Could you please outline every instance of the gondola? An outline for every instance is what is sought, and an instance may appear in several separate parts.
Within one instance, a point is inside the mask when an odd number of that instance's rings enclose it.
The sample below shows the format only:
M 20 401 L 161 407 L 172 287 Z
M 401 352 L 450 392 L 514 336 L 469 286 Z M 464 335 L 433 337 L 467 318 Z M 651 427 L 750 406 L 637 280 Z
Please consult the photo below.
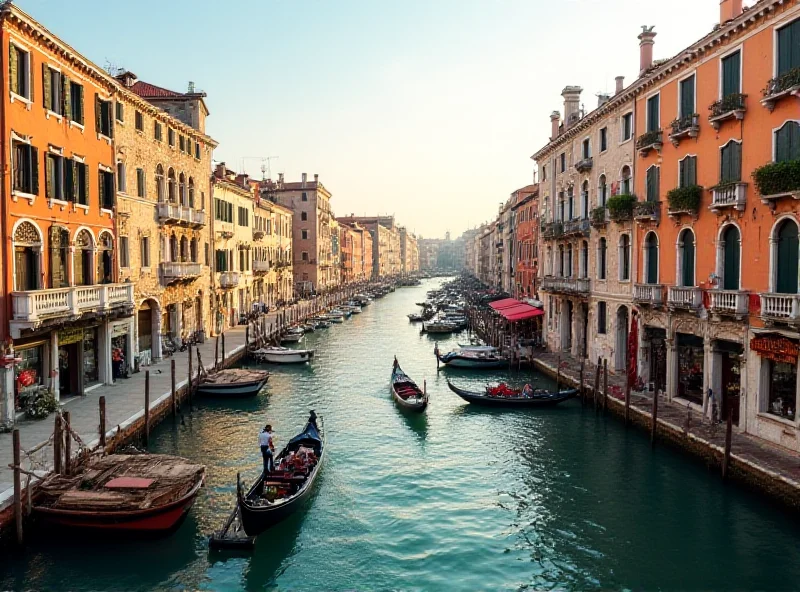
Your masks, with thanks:
M 402 371 L 395 357 L 391 378 L 390 387 L 394 399 L 402 408 L 421 412 L 425 410 L 428 404 L 428 396 L 425 389 L 420 389 L 416 383 Z
M 439 361 L 446 366 L 457 368 L 482 369 L 496 369 L 509 365 L 509 360 L 498 355 L 496 350 L 484 350 L 486 349 L 453 351 L 445 354 L 441 354 L 437 345 L 434 351 L 435 355 Z
M 309 498 L 315 481 L 323 464 L 325 453 L 325 439 L 324 428 L 319 426 L 315 412 L 311 411 L 307 423 L 302 432 L 291 439 L 275 459 L 275 470 L 265 476 L 264 472 L 245 495 L 237 482 L 237 492 L 240 520 L 245 533 L 250 536 L 256 536 L 283 520 L 302 506 L 303 502 Z
M 523 396 L 521 391 L 513 391 L 509 396 L 490 395 L 488 388 L 483 392 L 468 391 L 455 386 L 448 379 L 447 384 L 450 389 L 467 402 L 486 406 L 531 407 L 553 406 L 577 396 L 579 390 L 572 388 L 557 392 L 534 390 L 530 396 Z

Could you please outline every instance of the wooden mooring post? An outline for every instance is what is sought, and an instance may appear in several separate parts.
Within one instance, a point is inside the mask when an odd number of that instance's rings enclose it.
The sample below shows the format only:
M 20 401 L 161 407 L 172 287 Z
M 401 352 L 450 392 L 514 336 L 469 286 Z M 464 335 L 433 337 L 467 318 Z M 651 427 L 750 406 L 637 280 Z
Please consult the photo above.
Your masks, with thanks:
M 106 442 L 106 401 L 105 396 L 99 396 L 99 440 L 101 449 L 105 452 Z
M 579 377 L 579 391 L 582 405 L 586 405 L 586 394 L 584 386 L 585 361 L 585 357 L 581 356 L 581 363 Z
M 61 416 L 56 413 L 54 425 L 54 433 L 53 450 L 54 456 L 53 469 L 56 474 L 62 474 L 62 450 L 63 438 Z
M 65 475 L 70 475 L 71 459 L 71 443 L 72 439 L 71 428 L 71 416 L 69 411 L 62 412 L 64 427 L 63 433 L 64 435 L 64 464 L 63 469 Z
M 594 385 L 593 396 L 595 411 L 597 411 L 600 399 L 599 391 L 600 383 L 601 363 L 602 361 L 600 357 L 598 357 Z
M 626 372 L 625 379 L 625 401 L 624 420 L 626 428 L 629 424 L 630 418 L 630 382 Z
M 221 337 L 221 353 L 220 368 L 223 369 L 225 368 L 226 351 L 225 344 L 225 336 L 224 332 L 222 332 Z
M 560 351 L 557 355 L 556 363 L 557 367 L 556 378 L 556 393 L 560 392 Z
M 192 412 L 192 401 L 193 379 L 193 354 L 192 347 L 193 346 L 189 345 L 188 350 L 188 381 L 186 391 L 186 400 L 188 401 L 189 409 Z
M 608 405 L 608 368 L 607 359 L 603 359 L 603 412 L 605 413 L 607 409 Z
M 729 407 L 726 423 L 724 454 L 722 462 L 722 478 L 727 479 L 729 472 L 731 451 L 732 447 L 732 418 L 733 412 L 732 407 Z
M 651 438 L 651 447 L 655 446 L 657 427 L 658 401 L 658 389 L 655 387 L 652 408 L 652 415 Z
M 218 362 L 219 346 L 219 336 L 220 335 L 216 336 L 215 345 L 214 360 L 214 364 L 213 369 L 215 369 L 216 370 Z
M 20 546 L 23 542 L 23 524 L 22 501 L 21 476 L 20 470 L 21 464 L 21 446 L 19 429 L 13 429 L 13 464 L 14 468 L 13 473 L 13 499 L 17 541 Z
M 144 428 L 143 441 L 145 449 L 148 447 L 149 443 L 150 419 L 150 372 L 148 369 L 145 373 L 145 391 L 144 395 L 145 399 L 144 408 Z
M 176 367 L 174 358 L 172 358 L 170 366 L 171 382 L 171 402 L 173 418 L 174 420 L 177 416 L 177 404 L 176 381 Z

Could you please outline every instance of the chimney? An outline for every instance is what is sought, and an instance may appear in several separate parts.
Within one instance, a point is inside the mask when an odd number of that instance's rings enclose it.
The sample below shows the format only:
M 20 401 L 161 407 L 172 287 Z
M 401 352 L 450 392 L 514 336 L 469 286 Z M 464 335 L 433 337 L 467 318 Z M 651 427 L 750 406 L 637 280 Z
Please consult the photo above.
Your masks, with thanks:
M 307 180 L 307 175 L 306 173 L 302 173 L 301 182 L 301 187 L 304 188 L 305 188 Z
M 318 174 L 314 174 L 314 180 L 315 184 L 318 183 L 318 179 L 319 175 Z
M 189 81 L 188 84 L 188 94 L 194 94 L 195 92 L 195 85 L 193 81 Z
M 724 24 L 729 21 L 739 16 L 743 13 L 743 0 L 722 0 L 720 3 L 720 24 Z
M 601 107 L 610 100 L 611 97 L 612 96 L 606 93 L 600 93 L 597 95 L 598 99 L 598 108 Z
M 215 176 L 220 179 L 221 179 L 225 178 L 226 174 L 226 167 L 225 162 L 219 162 L 215 170 Z
M 564 99 L 564 119 L 566 128 L 570 127 L 580 119 L 580 95 L 583 89 L 578 86 L 566 86 L 562 92 L 562 96 Z
M 640 76 L 651 67 L 653 62 L 653 51 L 654 39 L 657 34 L 653 31 L 654 27 L 642 26 L 642 33 L 637 37 L 640 41 Z
M 278 174 L 278 184 L 281 188 L 283 186 L 284 178 L 284 172 L 283 174 L 282 172 Z
M 621 93 L 624 88 L 624 76 L 618 76 L 616 77 L 615 78 L 616 86 L 615 90 L 615 94 L 617 94 Z
M 556 139 L 559 135 L 560 113 L 557 111 L 553 111 L 550 116 L 551 124 L 551 141 Z

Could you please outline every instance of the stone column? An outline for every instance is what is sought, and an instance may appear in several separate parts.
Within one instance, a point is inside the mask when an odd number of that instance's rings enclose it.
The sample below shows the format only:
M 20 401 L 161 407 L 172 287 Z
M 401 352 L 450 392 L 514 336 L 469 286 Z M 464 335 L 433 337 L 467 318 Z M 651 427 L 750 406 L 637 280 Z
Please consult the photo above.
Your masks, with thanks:
M 58 343 L 58 334 L 57 330 L 53 330 L 50 334 L 49 354 L 50 364 L 50 373 L 53 378 L 51 382 L 55 398 L 58 402 L 60 399 L 60 374 L 59 370 Z
M 713 407 L 712 403 L 708 398 L 708 389 L 712 389 L 713 397 L 717 404 L 718 414 L 721 414 L 722 406 L 721 377 L 721 358 L 722 354 L 715 346 L 714 341 L 707 336 L 704 341 L 704 391 L 703 395 L 704 407 L 704 413 L 708 419 L 712 418 Z
M 668 400 L 671 400 L 677 396 L 678 374 L 678 355 L 677 348 L 676 337 L 674 334 L 666 339 L 667 356 L 666 363 L 666 388 Z
M 98 371 L 100 382 L 106 384 L 113 384 L 113 377 L 111 359 L 111 326 L 108 319 L 104 319 L 98 327 Z
M 13 365 L 9 367 L 0 369 L 0 389 L 2 389 L 2 398 L 0 398 L 0 428 L 11 428 L 15 423 L 15 415 L 16 417 L 14 398 L 14 372 Z
M 174 329 L 174 337 L 176 341 L 180 339 L 182 335 L 183 315 L 183 309 L 182 302 L 178 300 L 173 306 L 173 313 L 172 325 Z

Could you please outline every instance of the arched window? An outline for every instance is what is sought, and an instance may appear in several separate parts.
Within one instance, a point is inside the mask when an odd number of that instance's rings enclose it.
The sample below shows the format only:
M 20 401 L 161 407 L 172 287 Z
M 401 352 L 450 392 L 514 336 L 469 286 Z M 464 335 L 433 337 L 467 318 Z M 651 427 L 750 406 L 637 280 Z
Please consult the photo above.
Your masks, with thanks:
M 565 277 L 569 277 L 569 278 L 573 277 L 573 251 L 572 244 L 568 244 L 566 250 L 566 273 Z
M 187 201 L 186 186 L 185 176 L 182 172 L 179 176 L 179 195 L 180 205 L 184 206 L 188 205 Z
M 195 206 L 194 201 L 195 203 L 195 191 L 193 178 L 189 176 L 188 183 L 188 206 L 193 209 Z
M 176 176 L 174 169 L 170 168 L 168 171 L 167 188 L 167 195 L 169 203 L 175 203 L 177 196 Z
M 50 227 L 49 235 L 50 239 L 49 288 L 63 288 L 69 286 L 69 272 L 68 268 L 69 252 L 69 233 L 67 229 L 63 227 L 54 225 Z
M 179 253 L 178 242 L 176 237 L 174 234 L 170 236 L 169 243 L 170 261 L 175 262 L 179 261 Z
M 777 229 L 776 235 L 776 272 L 775 293 L 798 294 L 798 252 L 800 248 L 798 240 L 798 226 L 793 220 L 784 220 Z
M 631 171 L 630 167 L 626 165 L 622 169 L 620 182 L 619 193 L 623 195 L 631 194 Z
M 796 160 L 800 160 L 800 122 L 794 121 L 787 121 L 782 127 L 775 132 L 775 162 L 784 162 Z
M 92 235 L 85 229 L 79 232 L 75 239 L 75 248 L 73 260 L 75 285 L 78 286 L 87 286 L 92 284 L 93 254 L 94 243 Z
M 598 279 L 602 280 L 606 280 L 607 268 L 607 242 L 605 237 L 601 237 L 598 242 L 598 264 L 597 273 Z
M 600 175 L 599 179 L 598 194 L 598 205 L 605 208 L 608 195 L 608 190 L 607 183 L 605 175 Z
M 156 180 L 157 198 L 159 202 L 165 202 L 165 183 L 163 167 L 159 164 L 156 169 L 155 180 Z
M 740 247 L 741 245 L 739 229 L 734 225 L 730 223 L 724 230 L 721 237 L 721 242 L 719 252 L 722 257 L 720 268 L 721 272 L 721 280 L 722 289 L 727 290 L 740 290 Z
M 588 278 L 588 269 L 589 259 L 588 252 L 589 250 L 588 241 L 582 241 L 580 257 L 579 272 L 581 278 Z
M 629 235 L 624 234 L 620 237 L 619 244 L 619 279 L 622 281 L 630 281 L 630 261 L 631 255 Z
M 679 237 L 678 252 L 679 269 L 678 285 L 685 287 L 695 287 L 695 240 L 694 233 L 688 228 L 683 230 Z
M 581 217 L 586 220 L 589 216 L 589 184 L 588 180 L 585 180 L 582 185 L 581 198 Z
M 180 261 L 185 262 L 189 261 L 188 242 L 186 236 L 182 236 L 180 240 Z
M 570 186 L 567 191 L 567 198 L 568 206 L 567 204 L 568 214 L 568 220 L 573 220 L 575 212 L 574 205 L 574 193 L 573 188 L 574 187 Z
M 741 181 L 741 153 L 742 147 L 740 142 L 732 140 L 720 149 L 720 183 L 734 183 Z
M 15 281 L 14 289 L 22 291 L 39 289 L 40 269 L 39 260 L 42 247 L 42 237 L 39 231 L 33 223 L 25 221 L 18 225 L 14 233 L 15 271 L 14 269 Z
M 198 243 L 196 238 L 192 238 L 190 246 L 190 258 L 191 262 L 196 263 L 198 262 Z
M 658 259 L 659 255 L 658 248 L 658 238 L 654 232 L 651 232 L 646 236 L 644 248 L 644 261 L 645 283 L 650 284 L 658 284 L 658 267 L 659 263 Z
M 113 282 L 113 262 L 114 258 L 113 241 L 111 234 L 107 232 L 100 233 L 98 245 L 97 270 L 97 283 L 107 284 Z
M 565 261 L 564 246 L 560 244 L 558 248 L 559 264 L 559 277 L 565 277 Z

